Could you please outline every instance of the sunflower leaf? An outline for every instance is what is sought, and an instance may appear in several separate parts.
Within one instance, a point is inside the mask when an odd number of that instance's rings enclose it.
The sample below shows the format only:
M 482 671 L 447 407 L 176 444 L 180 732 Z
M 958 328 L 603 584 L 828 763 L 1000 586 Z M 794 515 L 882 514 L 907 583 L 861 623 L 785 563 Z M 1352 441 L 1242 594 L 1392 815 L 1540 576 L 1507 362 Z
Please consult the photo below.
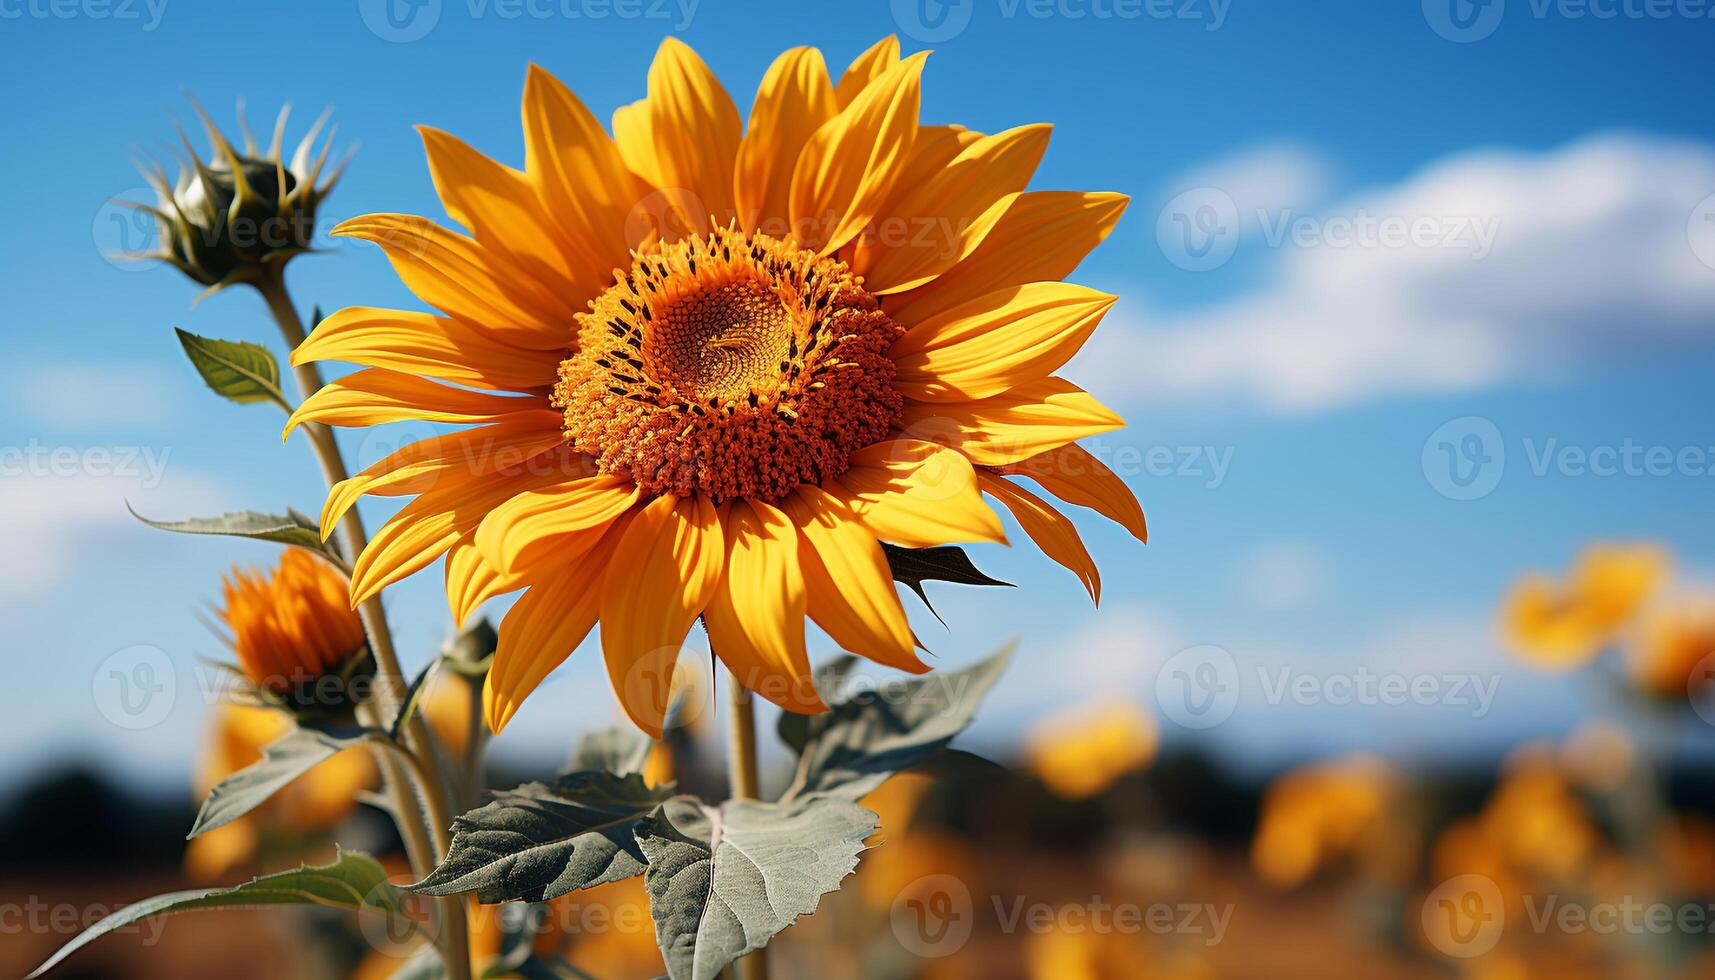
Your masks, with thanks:
M 299 727 L 264 748 L 261 760 L 230 775 L 215 786 L 204 801 L 187 840 L 230 823 L 254 809 L 301 775 L 342 751 L 381 733 L 354 725 L 321 727 Z
M 645 861 L 632 832 L 636 823 L 672 794 L 672 786 L 650 788 L 639 774 L 618 775 L 603 771 L 585 771 L 562 776 L 551 784 L 533 782 L 494 795 L 492 801 L 455 819 L 450 852 L 440 866 L 410 890 L 433 896 L 475 893 L 481 902 L 491 904 L 510 900 L 545 901 L 574 890 L 623 879 L 643 872 Z
M 865 839 L 878 828 L 877 814 L 847 800 L 819 796 L 782 803 L 742 800 L 711 807 L 689 796 L 670 799 L 636 826 L 637 839 L 649 861 L 644 880 L 656 926 L 657 940 L 672 980 L 709 980 L 740 956 L 760 948 L 800 916 L 814 912 L 821 896 L 834 890 L 855 868 Z
M 236 887 L 191 890 L 164 894 L 128 905 L 95 923 L 65 945 L 28 976 L 38 978 L 80 948 L 99 937 L 152 916 L 199 910 L 270 905 L 313 905 L 343 909 L 377 911 L 400 923 L 409 923 L 400 892 L 389 882 L 386 871 L 372 857 L 359 852 L 342 851 L 334 863 L 322 866 L 310 866 L 263 876 Z
M 894 579 L 908 586 L 939 621 L 940 617 L 931 603 L 923 586 L 924 581 L 942 581 L 964 585 L 1013 587 L 1011 583 L 992 578 L 977 568 L 962 548 L 955 546 L 942 546 L 918 549 L 906 548 L 882 542 L 882 547 Z
M 280 389 L 280 368 L 273 354 L 258 344 L 201 337 L 179 328 L 174 329 L 188 358 L 211 390 L 233 402 L 241 404 L 271 402 L 289 413 L 293 410 Z
M 322 539 L 317 525 L 302 514 L 290 510 L 285 516 L 267 514 L 246 510 L 208 518 L 195 518 L 172 522 L 152 520 L 139 514 L 127 505 L 133 517 L 152 527 L 177 533 L 243 537 L 303 548 L 338 562 L 338 557 Z
M 632 725 L 622 725 L 590 732 L 581 738 L 573 753 L 572 771 L 607 771 L 622 776 L 642 771 L 655 741 Z
M 887 777 L 936 755 L 969 725 L 979 704 L 1005 668 L 1012 654 L 1012 645 L 963 671 L 934 673 L 875 687 L 865 687 L 842 699 L 835 690 L 851 667 L 837 661 L 818 674 L 818 687 L 831 709 L 819 715 L 782 715 L 780 737 L 800 752 L 798 771 L 782 800 L 824 795 L 856 800 L 878 787 Z

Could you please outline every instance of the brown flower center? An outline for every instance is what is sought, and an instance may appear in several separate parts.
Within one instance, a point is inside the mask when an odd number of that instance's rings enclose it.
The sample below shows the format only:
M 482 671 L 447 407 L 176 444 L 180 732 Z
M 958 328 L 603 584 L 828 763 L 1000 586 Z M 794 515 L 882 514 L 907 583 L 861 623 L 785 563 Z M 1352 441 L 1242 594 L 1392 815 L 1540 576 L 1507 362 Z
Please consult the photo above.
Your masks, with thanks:
M 720 501 L 741 497 L 776 502 L 801 483 L 817 484 L 844 472 L 853 453 L 885 437 L 899 421 L 902 404 L 887 351 L 902 333 L 843 262 L 820 258 L 788 241 L 724 230 L 634 254 L 633 264 L 578 317 L 578 347 L 561 364 L 552 402 L 564 412 L 566 437 L 575 449 L 595 456 L 601 471 L 629 477 L 650 494 L 703 492 Z

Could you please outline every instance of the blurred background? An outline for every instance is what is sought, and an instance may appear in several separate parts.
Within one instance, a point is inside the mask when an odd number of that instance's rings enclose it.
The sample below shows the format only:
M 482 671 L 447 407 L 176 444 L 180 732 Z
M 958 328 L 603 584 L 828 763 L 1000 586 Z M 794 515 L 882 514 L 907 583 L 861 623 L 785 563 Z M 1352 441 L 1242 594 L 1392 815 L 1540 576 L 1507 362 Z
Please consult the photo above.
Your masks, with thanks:
M 309 785 L 236 838 L 186 853 L 197 790 L 254 754 L 257 736 L 212 703 L 222 645 L 202 622 L 230 564 L 273 561 L 262 544 L 159 534 L 132 519 L 320 508 L 318 473 L 267 412 L 213 399 L 184 360 L 170 328 L 279 346 L 257 297 L 238 289 L 201 301 L 172 269 L 114 258 L 152 245 L 152 223 L 114 203 L 151 197 L 130 161 L 171 155 L 192 93 L 230 130 L 240 97 L 260 129 L 291 101 L 297 134 L 326 105 L 358 155 L 322 214 L 322 254 L 292 264 L 299 304 L 415 306 L 378 251 L 325 238 L 339 218 L 378 210 L 441 216 L 413 125 L 442 127 L 510 165 L 523 162 L 517 108 L 527 62 L 550 68 L 601 117 L 639 96 L 657 43 L 674 34 L 698 49 L 745 112 L 764 69 L 787 46 L 818 45 L 835 71 L 883 35 L 932 54 L 922 118 L 990 131 L 1043 120 L 1056 128 L 1035 188 L 1124 191 L 1133 203 L 1112 236 L 1072 278 L 1123 298 L 1067 375 L 1123 412 L 1129 427 L 1085 445 L 1130 483 L 1150 519 L 1149 545 L 1092 520 L 1083 530 L 1106 580 L 1097 610 L 1073 576 L 1024 549 L 971 548 L 976 563 L 1017 591 L 928 586 L 937 618 L 907 595 L 916 629 L 943 666 L 962 666 L 1016 638 L 1017 657 L 953 757 L 939 772 L 896 777 L 871 800 L 885 827 L 852 883 L 778 943 L 778 974 L 865 977 L 1715 976 L 1715 648 L 1715 447 L 1709 377 L 1715 362 L 1715 123 L 1708 106 L 1715 5 L 1698 0 L 898 0 L 857 4 L 719 0 L 355 0 L 317 5 L 201 0 L 0 0 L 7 233 L 0 236 L 0 594 L 7 678 L 0 686 L 0 971 L 22 975 L 92 919 L 138 897 L 330 856 L 334 842 L 386 850 L 387 822 Z M 80 953 L 58 975 L 228 977 L 261 950 L 246 976 L 393 975 L 401 952 L 330 917 L 238 912 L 149 921 Z M 598 659 L 582 649 L 534 695 L 490 751 L 494 786 L 552 773 L 579 735 L 620 718 Z M 641 887 L 634 881 L 548 908 L 536 941 L 603 979 L 659 973 Z M 450 629 L 438 574 L 388 590 L 407 669 L 432 659 Z M 680 732 L 680 778 L 720 780 L 718 723 Z M 348 438 L 346 452 L 363 466 L 434 428 L 402 424 Z

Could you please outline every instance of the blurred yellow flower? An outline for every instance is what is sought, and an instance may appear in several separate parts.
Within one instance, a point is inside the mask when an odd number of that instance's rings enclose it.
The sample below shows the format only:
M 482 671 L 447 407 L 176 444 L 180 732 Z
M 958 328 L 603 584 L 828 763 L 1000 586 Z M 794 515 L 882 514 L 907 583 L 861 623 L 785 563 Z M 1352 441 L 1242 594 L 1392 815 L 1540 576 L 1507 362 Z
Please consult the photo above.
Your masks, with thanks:
M 1701 662 L 1715 653 L 1715 601 L 1700 597 L 1680 601 L 1650 613 L 1629 651 L 1628 667 L 1635 684 L 1648 695 L 1665 699 L 1682 699 L 1700 692 L 1711 683 L 1709 671 L 1698 669 Z
M 1356 756 L 1346 759 L 1310 765 L 1280 776 L 1266 791 L 1251 852 L 1252 864 L 1260 878 L 1280 888 L 1297 887 L 1340 859 L 1356 859 L 1370 870 L 1389 875 L 1398 874 L 1403 854 L 1397 809 L 1405 784 L 1394 768 L 1372 756 Z
M 1056 794 L 1071 801 L 1098 795 L 1123 776 L 1143 768 L 1154 758 L 1160 734 L 1152 719 L 1131 703 L 1118 702 L 1083 708 L 1048 720 L 1035 728 L 1026 741 L 1025 756 L 1029 768 Z
M 1505 602 L 1502 613 L 1502 629 L 1509 643 L 1526 659 L 1544 669 L 1563 670 L 1579 667 L 1603 648 L 1652 595 L 1665 575 L 1669 564 L 1665 551 L 1653 545 L 1601 545 L 1586 548 L 1568 580 L 1560 581 L 1540 572 L 1519 579 Z
M 283 549 L 278 566 L 270 576 L 251 569 L 235 568 L 223 581 L 224 606 L 216 611 L 230 632 L 227 638 L 247 676 L 263 691 L 286 696 L 294 687 L 339 670 L 364 648 L 366 640 L 362 624 L 347 599 L 346 582 L 333 567 L 300 548 Z

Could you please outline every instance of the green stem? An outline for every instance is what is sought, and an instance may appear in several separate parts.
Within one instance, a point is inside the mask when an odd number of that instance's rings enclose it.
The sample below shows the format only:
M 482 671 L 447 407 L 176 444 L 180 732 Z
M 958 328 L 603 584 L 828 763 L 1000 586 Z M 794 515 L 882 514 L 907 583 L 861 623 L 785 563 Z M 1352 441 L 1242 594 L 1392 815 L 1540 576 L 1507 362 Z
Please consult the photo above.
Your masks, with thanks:
M 759 773 L 753 701 L 751 693 L 741 682 L 738 675 L 728 672 L 727 684 L 729 690 L 730 718 L 729 776 L 731 797 L 736 800 L 759 799 Z M 767 951 L 764 947 L 739 960 L 736 965 L 739 980 L 769 980 Z
M 411 781 L 398 760 L 382 752 L 383 769 L 412 866 L 420 881 L 449 850 L 452 817 L 432 738 L 420 715 L 414 715 L 405 726 L 406 747 L 416 761 L 415 772 L 422 789 L 422 808 L 411 790 Z M 377 664 L 374 706 L 379 724 L 392 722 L 381 705 L 391 705 L 395 714 L 403 704 L 406 688 L 384 609 L 378 596 L 362 602 L 358 610 Z M 436 900 L 440 911 L 439 943 L 450 980 L 470 980 L 469 938 L 463 901 L 455 896 Z M 297 349 L 307 336 L 285 284 L 281 269 L 256 284 L 291 351 Z M 304 427 L 329 489 L 349 478 L 349 472 L 331 429 L 318 423 L 305 423 Z M 339 529 L 346 559 L 354 563 L 368 541 L 358 508 L 352 507 L 341 518 Z M 293 367 L 301 397 L 306 399 L 324 386 L 320 371 L 313 362 Z M 423 812 L 426 807 L 432 848 L 425 838 Z

